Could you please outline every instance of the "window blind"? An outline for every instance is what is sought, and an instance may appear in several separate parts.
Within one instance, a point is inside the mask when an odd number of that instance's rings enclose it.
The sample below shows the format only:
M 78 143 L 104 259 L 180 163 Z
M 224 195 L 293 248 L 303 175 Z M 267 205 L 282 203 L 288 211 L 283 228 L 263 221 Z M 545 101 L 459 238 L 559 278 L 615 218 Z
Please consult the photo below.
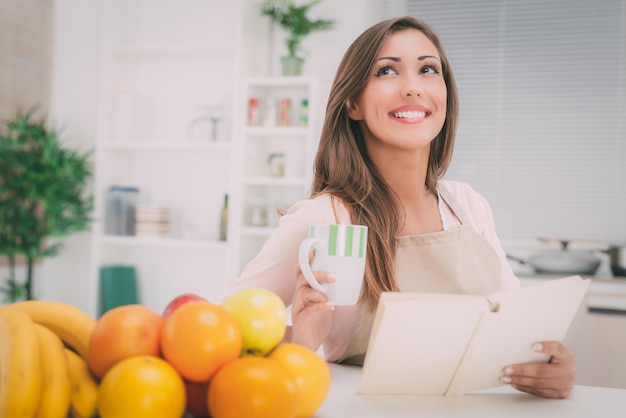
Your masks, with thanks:
M 386 0 L 384 16 L 412 15 L 425 21 L 435 28 L 442 39 L 458 84 L 461 105 L 459 127 L 453 161 L 445 178 L 466 181 L 487 198 L 493 210 L 499 235 L 504 239 L 533 238 L 540 236 L 600 238 L 609 241 L 626 241 L 626 0 L 605 0 L 601 2 L 566 0 L 473 0 Z

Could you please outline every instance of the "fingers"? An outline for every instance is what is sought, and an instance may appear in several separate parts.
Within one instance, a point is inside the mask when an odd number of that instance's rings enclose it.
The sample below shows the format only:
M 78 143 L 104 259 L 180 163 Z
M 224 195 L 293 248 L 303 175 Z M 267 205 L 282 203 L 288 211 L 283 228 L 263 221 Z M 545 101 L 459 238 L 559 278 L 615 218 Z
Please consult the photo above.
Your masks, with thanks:
M 551 356 L 550 361 L 546 363 L 532 363 L 512 365 L 505 367 L 501 382 L 509 384 L 522 391 L 544 397 L 555 398 L 564 398 L 568 396 L 573 386 L 575 375 L 575 365 L 573 353 L 569 350 L 560 342 L 541 342 L 532 346 L 535 351 L 545 353 Z
M 321 312 L 330 310 L 334 310 L 334 304 L 328 302 L 326 294 L 312 288 L 301 273 L 297 277 L 296 288 L 292 305 L 296 314 L 306 308 L 309 308 L 317 304 L 322 305 L 314 308 L 314 312 Z M 317 281 L 321 283 L 332 283 L 336 280 L 334 275 L 324 271 L 314 271 L 314 275 Z

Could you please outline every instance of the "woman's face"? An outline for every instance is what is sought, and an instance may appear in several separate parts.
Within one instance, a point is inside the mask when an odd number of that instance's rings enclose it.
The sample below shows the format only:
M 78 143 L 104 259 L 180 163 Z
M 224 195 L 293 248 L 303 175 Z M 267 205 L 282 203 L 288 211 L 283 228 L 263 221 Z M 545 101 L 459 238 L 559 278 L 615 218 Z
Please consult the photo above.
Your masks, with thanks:
M 408 150 L 425 149 L 441 130 L 446 116 L 447 90 L 442 73 L 442 66 L 438 50 L 424 34 L 414 29 L 406 29 L 392 34 L 382 46 L 366 85 L 357 102 L 353 103 L 349 114 L 352 119 L 360 121 L 370 155 L 381 148 L 393 147 L 395 149 Z

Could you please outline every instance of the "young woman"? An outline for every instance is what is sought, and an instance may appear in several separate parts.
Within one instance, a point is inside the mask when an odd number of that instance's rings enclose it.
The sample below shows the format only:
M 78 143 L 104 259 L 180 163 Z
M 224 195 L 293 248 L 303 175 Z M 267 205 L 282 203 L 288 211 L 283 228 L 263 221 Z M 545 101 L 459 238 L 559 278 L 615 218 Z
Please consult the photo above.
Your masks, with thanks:
M 292 324 L 285 338 L 317 350 L 322 344 L 328 361 L 362 364 L 379 295 L 384 291 L 410 291 L 484 294 L 520 286 L 510 268 L 495 231 L 492 213 L 485 199 L 465 183 L 440 180 L 449 165 L 453 151 L 459 107 L 456 86 L 450 66 L 438 37 L 428 25 L 410 16 L 379 22 L 359 36 L 344 55 L 332 86 L 314 168 L 315 172 L 310 198 L 296 203 L 281 217 L 279 225 L 256 257 L 246 266 L 240 278 L 227 291 L 226 295 L 248 287 L 263 287 L 273 290 L 292 308 Z M 307 234 L 308 224 L 350 223 L 368 226 L 367 266 L 358 306 L 335 306 L 329 303 L 325 295 L 311 288 L 300 273 L 297 261 L 298 247 Z M 552 356 L 550 363 L 510 365 L 503 370 L 502 380 L 523 391 L 546 397 L 567 397 L 574 382 L 574 359 L 570 351 L 559 342 L 541 342 L 535 348 Z M 321 282 L 331 282 L 336 279 L 329 272 L 317 271 L 316 278 Z

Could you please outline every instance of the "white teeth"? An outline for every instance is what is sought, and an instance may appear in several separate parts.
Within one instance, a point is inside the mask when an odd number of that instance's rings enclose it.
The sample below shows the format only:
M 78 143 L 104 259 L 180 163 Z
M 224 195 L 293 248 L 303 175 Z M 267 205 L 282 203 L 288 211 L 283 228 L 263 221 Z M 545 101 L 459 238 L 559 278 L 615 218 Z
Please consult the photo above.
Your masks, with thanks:
M 392 115 L 397 118 L 407 118 L 412 119 L 423 118 L 426 116 L 426 112 L 414 111 L 405 111 L 401 112 L 397 112 Z

